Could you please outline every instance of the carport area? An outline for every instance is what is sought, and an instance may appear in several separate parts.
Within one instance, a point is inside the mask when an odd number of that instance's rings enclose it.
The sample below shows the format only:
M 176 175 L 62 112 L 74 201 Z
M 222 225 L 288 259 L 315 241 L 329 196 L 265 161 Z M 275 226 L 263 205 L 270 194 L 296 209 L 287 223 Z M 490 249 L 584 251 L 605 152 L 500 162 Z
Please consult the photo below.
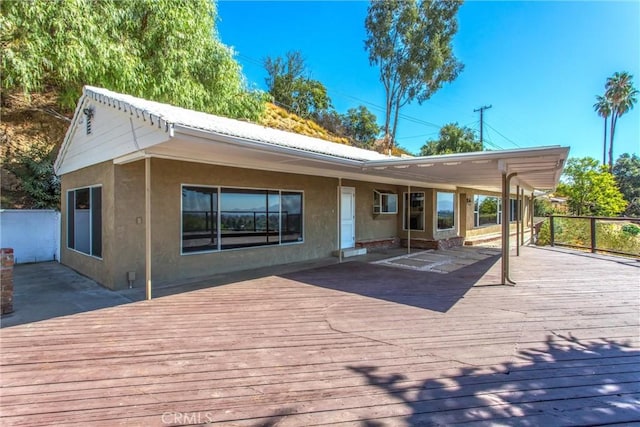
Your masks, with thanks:
M 215 286 L 1 329 L 2 352 L 0 360 L 1 425 L 149 425 L 300 426 L 323 425 L 409 426 L 437 424 L 482 423 L 497 425 L 582 425 L 640 422 L 640 310 L 638 301 L 640 262 L 556 249 L 522 247 L 522 257 L 512 257 L 511 274 L 517 286 L 502 286 L 499 254 L 466 251 L 468 264 L 445 270 L 442 263 L 426 269 L 389 266 L 374 259 L 328 265 L 221 284 Z

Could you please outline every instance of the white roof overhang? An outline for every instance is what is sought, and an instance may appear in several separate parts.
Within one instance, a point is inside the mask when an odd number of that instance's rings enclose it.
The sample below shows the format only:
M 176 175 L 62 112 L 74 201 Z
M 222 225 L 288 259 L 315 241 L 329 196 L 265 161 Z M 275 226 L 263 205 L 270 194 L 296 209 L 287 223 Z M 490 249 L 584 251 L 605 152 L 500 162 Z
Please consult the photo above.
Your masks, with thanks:
M 114 163 L 125 163 L 147 157 L 152 157 L 300 174 L 369 181 L 400 185 L 408 185 L 452 190 L 461 187 L 494 192 L 501 191 L 502 173 L 517 174 L 512 181 L 513 186 L 518 185 L 529 191 L 536 189 L 553 189 L 557 184 L 569 151 L 567 147 L 554 146 L 525 149 L 468 153 L 423 157 L 402 158 L 390 157 L 378 160 L 355 160 L 237 137 L 206 130 L 175 125 L 172 138 L 145 150 L 115 159 Z

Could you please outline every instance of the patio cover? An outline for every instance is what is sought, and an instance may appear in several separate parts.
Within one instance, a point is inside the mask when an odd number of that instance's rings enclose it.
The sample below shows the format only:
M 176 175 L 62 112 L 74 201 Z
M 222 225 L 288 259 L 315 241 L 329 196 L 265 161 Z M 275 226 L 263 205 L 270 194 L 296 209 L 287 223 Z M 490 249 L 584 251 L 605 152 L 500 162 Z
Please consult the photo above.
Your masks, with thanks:
M 117 165 L 145 159 L 146 225 L 151 223 L 150 200 L 151 158 L 158 158 L 337 178 L 339 183 L 346 179 L 450 190 L 462 187 L 491 192 L 501 192 L 504 207 L 508 205 L 509 195 L 514 192 L 514 186 L 531 193 L 535 190 L 553 190 L 557 185 L 569 152 L 569 147 L 554 146 L 421 157 L 391 157 L 375 152 L 280 130 L 146 100 L 86 85 L 55 164 L 56 173 L 63 174 L 90 165 L 92 160 L 85 159 L 65 161 L 84 108 L 95 102 L 122 112 L 124 119 L 144 121 L 153 129 L 154 137 L 146 142 L 137 140 L 132 124 L 131 139 L 134 143 L 114 148 L 107 146 L 100 152 L 102 159 L 110 159 Z M 508 276 L 509 234 L 508 223 L 504 221 L 502 238 L 503 254 L 503 285 L 510 281 Z M 151 298 L 151 229 L 146 226 L 146 255 L 147 297 Z

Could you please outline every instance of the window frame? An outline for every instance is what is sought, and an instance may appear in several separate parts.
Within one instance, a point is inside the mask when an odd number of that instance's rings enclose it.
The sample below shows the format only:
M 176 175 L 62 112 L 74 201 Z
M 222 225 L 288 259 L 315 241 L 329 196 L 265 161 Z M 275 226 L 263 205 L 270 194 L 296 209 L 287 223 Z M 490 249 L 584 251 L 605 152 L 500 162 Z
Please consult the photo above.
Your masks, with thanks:
M 411 194 L 422 194 L 422 205 L 419 211 L 421 215 L 422 221 L 422 228 L 411 228 L 410 231 L 417 231 L 422 232 L 426 231 L 426 220 L 425 216 L 426 198 L 426 191 L 413 191 L 411 192 L 403 192 L 403 227 L 403 231 L 409 231 L 407 224 L 407 216 L 411 215 L 412 210 L 409 210 L 409 215 L 407 213 L 407 209 L 411 202 Z
M 220 253 L 230 251 L 275 247 L 302 244 L 305 242 L 305 223 L 304 218 L 305 208 L 305 195 L 304 190 L 248 187 L 213 185 L 204 185 L 198 184 L 182 183 L 180 186 L 180 232 L 179 236 L 180 248 L 180 255 L 183 256 L 213 253 Z M 267 197 L 273 193 L 277 193 L 279 198 L 278 223 L 278 243 L 227 248 L 223 248 L 221 223 L 222 221 L 222 194 L 225 189 L 230 190 L 257 191 L 262 191 L 266 193 Z M 195 188 L 215 189 L 217 194 L 216 213 L 217 219 L 216 240 L 217 242 L 216 249 L 211 249 L 196 251 L 189 251 L 185 252 L 183 246 L 183 230 L 184 226 L 183 215 L 184 210 L 183 189 L 188 187 Z M 282 197 L 283 193 L 296 193 L 300 195 L 301 201 L 300 206 L 301 214 L 300 212 L 301 229 L 300 231 L 301 239 L 297 241 L 287 241 L 283 242 L 282 235 Z
M 448 231 L 455 230 L 457 221 L 456 220 L 456 192 L 450 191 L 443 191 L 435 190 L 434 217 L 435 220 L 434 223 L 436 232 L 444 232 Z M 450 194 L 452 197 L 452 226 L 448 228 L 440 228 L 438 222 L 439 224 L 438 205 L 438 196 L 440 193 L 445 194 Z
M 102 226 L 103 224 L 103 185 L 101 184 L 71 188 L 66 190 L 66 241 L 66 249 L 98 260 L 103 260 L 103 247 L 104 243 Z M 75 230 L 76 208 L 76 192 L 82 190 L 89 190 L 89 253 L 83 251 L 76 248 L 76 244 L 75 240 L 76 234 Z M 95 219 L 94 208 L 94 190 L 100 187 L 100 200 L 97 211 L 100 215 L 99 227 L 100 249 L 100 255 L 94 255 L 94 223 Z M 70 193 L 74 193 L 73 200 L 73 213 L 72 216 L 69 207 Z M 70 246 L 70 234 L 72 228 L 73 229 L 74 247 Z M 70 223 L 73 218 L 73 224 Z
M 473 228 L 481 228 L 494 226 L 502 223 L 502 216 L 503 211 L 502 206 L 502 198 L 498 196 L 494 196 L 483 194 L 475 194 L 473 203 L 474 205 L 474 215 Z M 480 215 L 479 210 L 480 203 L 476 203 L 479 197 L 490 198 L 496 199 L 496 222 L 487 224 L 480 225 L 479 222 Z M 478 206 L 478 209 L 475 207 Z
M 373 214 L 378 215 L 397 215 L 398 211 L 398 194 L 392 192 L 388 190 L 378 190 L 374 189 L 373 210 Z M 388 210 L 383 210 L 384 207 L 389 205 L 389 203 L 383 203 L 385 196 L 387 199 L 392 196 L 395 198 L 395 210 L 392 211 Z

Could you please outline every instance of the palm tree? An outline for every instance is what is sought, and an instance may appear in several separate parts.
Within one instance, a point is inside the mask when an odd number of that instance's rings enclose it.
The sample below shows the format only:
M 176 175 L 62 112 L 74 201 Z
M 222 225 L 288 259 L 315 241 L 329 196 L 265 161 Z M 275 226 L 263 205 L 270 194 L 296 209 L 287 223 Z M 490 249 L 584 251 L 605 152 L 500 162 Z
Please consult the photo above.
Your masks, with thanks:
M 608 99 L 604 96 L 596 95 L 597 102 L 593 106 L 595 110 L 599 116 L 604 118 L 604 128 L 603 151 L 603 160 L 602 165 L 606 164 L 607 146 L 607 120 L 611 112 L 611 105 Z
M 618 118 L 633 108 L 637 100 L 638 90 L 633 87 L 632 80 L 632 76 L 627 72 L 616 72 L 612 77 L 608 78 L 605 87 L 606 91 L 605 96 L 609 101 L 611 105 L 611 116 L 609 154 L 609 171 L 612 172 L 613 162 L 613 145 L 615 130 Z

